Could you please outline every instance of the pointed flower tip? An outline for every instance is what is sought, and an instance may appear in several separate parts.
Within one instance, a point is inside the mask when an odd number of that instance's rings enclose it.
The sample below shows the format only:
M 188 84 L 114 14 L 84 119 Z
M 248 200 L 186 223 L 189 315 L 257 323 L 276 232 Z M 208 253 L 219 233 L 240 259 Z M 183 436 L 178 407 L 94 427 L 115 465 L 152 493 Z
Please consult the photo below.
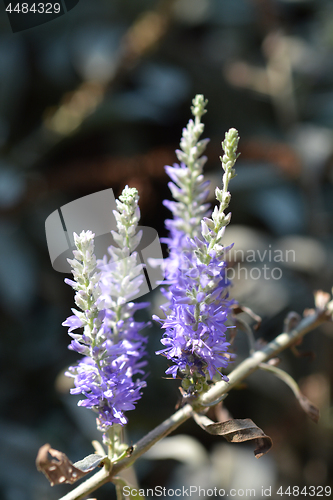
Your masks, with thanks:
M 75 315 L 73 315 L 69 317 L 62 323 L 62 326 L 69 327 L 68 333 L 69 332 L 70 332 L 74 330 L 74 329 L 81 328 L 83 325 L 82 321 Z
M 152 315 L 152 319 L 157 322 L 161 324 L 165 323 L 164 322 L 163 320 L 156 315 Z

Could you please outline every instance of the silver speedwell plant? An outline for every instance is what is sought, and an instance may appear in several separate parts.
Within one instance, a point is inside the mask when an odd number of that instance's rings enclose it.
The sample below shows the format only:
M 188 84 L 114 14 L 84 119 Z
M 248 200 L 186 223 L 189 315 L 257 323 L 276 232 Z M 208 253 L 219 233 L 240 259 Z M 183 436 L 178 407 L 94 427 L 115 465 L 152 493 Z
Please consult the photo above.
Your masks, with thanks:
M 272 440 L 250 419 L 232 419 L 220 422 L 211 421 L 205 413 L 224 399 L 229 391 L 257 369 L 270 371 L 288 384 L 311 419 L 318 421 L 318 410 L 300 391 L 296 382 L 285 372 L 277 367 L 274 360 L 280 352 L 298 343 L 305 334 L 332 318 L 333 302 L 329 294 L 322 292 L 315 293 L 315 309 L 302 318 L 288 315 L 283 332 L 267 345 L 256 350 L 251 327 L 237 316 L 244 310 L 229 294 L 231 283 L 227 275 L 227 254 L 231 247 L 224 246 L 224 233 L 232 214 L 227 211 L 231 198 L 229 183 L 236 176 L 235 167 L 239 138 L 237 130 L 232 128 L 226 133 L 222 146 L 222 184 L 215 188 L 216 204 L 212 211 L 208 202 L 209 184 L 204 178 L 203 169 L 206 159 L 203 153 L 209 140 L 201 138 L 204 128 L 202 118 L 206 111 L 207 102 L 201 94 L 193 98 L 192 117 L 184 129 L 176 155 L 179 162 L 165 168 L 170 179 L 169 186 L 173 199 L 164 202 L 172 216 L 165 222 L 170 235 L 163 241 L 168 245 L 169 255 L 164 263 L 166 278 L 161 289 L 166 299 L 161 316 L 152 318 L 161 323 L 163 348 L 156 353 L 166 358 L 166 373 L 181 382 L 182 403 L 177 411 L 131 447 L 123 441 L 123 429 L 128 420 L 127 412 L 134 409 L 146 385 L 144 369 L 147 363 L 145 352 L 147 337 L 141 333 L 148 325 L 134 319 L 137 309 L 149 307 L 149 303 L 134 301 L 143 278 L 142 267 L 136 250 L 142 235 L 137 229 L 140 216 L 138 191 L 134 188 L 125 187 L 114 211 L 118 229 L 111 234 L 115 243 L 101 261 L 97 261 L 94 252 L 94 235 L 88 228 L 79 235 L 74 235 L 76 247 L 71 261 L 73 280 L 65 280 L 75 291 L 73 314 L 64 323 L 72 340 L 69 347 L 82 356 L 76 365 L 69 368 L 67 373 L 74 381 L 73 394 L 81 394 L 79 404 L 95 412 L 97 427 L 103 434 L 103 443 L 92 442 L 96 452 L 74 464 L 61 452 L 46 444 L 38 451 L 37 466 L 47 477 L 51 484 L 74 483 L 99 466 L 100 470 L 64 496 L 62 500 L 79 500 L 109 481 L 115 484 L 118 499 L 144 496 L 144 490 L 133 488 L 119 473 L 131 465 L 157 442 L 191 417 L 208 433 L 222 436 L 230 442 L 254 441 L 257 459 L 270 449 Z M 231 371 L 229 366 L 235 357 L 231 350 L 231 341 L 238 328 L 247 332 L 250 346 L 249 356 Z

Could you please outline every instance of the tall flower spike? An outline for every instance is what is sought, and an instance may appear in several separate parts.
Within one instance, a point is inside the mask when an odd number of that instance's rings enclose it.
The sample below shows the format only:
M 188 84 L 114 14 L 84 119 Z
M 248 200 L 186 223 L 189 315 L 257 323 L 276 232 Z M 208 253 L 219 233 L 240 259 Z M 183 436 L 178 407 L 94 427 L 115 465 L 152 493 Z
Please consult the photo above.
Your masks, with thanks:
M 210 139 L 199 140 L 204 130 L 204 125 L 201 121 L 202 116 L 206 113 L 207 102 L 202 95 L 197 95 L 193 100 L 192 112 L 194 120 L 190 119 L 186 128 L 184 128 L 180 144 L 180 150 L 175 151 L 180 164 L 164 167 L 171 180 L 168 185 L 175 201 L 164 200 L 164 205 L 173 213 L 173 219 L 166 219 L 165 224 L 170 233 L 168 238 L 163 241 L 168 244 L 170 253 L 166 261 L 166 276 L 169 281 L 179 267 L 187 267 L 183 257 L 189 252 L 188 236 L 192 238 L 198 236 L 200 232 L 200 225 L 202 217 L 208 214 L 209 204 L 205 203 L 209 193 L 209 181 L 204 181 L 203 168 L 207 160 L 203 153 Z
M 166 373 L 176 377 L 179 372 L 183 377 L 182 385 L 184 389 L 192 393 L 199 392 L 208 388 L 207 382 L 215 377 L 228 379 L 219 371 L 228 365 L 232 355 L 226 355 L 229 345 L 226 339 L 227 321 L 231 306 L 235 301 L 228 299 L 228 289 L 230 285 L 226 275 L 226 264 L 223 259 L 228 248 L 222 247 L 221 242 L 225 227 L 230 222 L 230 215 L 225 215 L 224 210 L 228 207 L 230 200 L 228 189 L 229 182 L 235 175 L 233 167 L 237 158 L 236 151 L 239 139 L 236 129 L 230 129 L 222 145 L 225 155 L 221 159 L 224 172 L 223 179 L 223 190 L 217 188 L 216 193 L 220 206 L 215 208 L 211 218 L 205 217 L 201 223 L 202 233 L 189 241 L 192 253 L 187 259 L 187 268 L 177 270 L 169 290 L 169 296 L 170 302 L 166 320 L 157 319 L 162 323 L 165 333 L 161 341 L 165 348 L 157 353 L 165 356 L 175 364 L 167 369 Z
M 93 236 L 91 232 L 83 233 L 76 239 L 77 251 L 74 252 L 75 260 L 71 261 L 75 281 L 66 280 L 81 296 L 76 302 L 82 311 L 74 311 L 74 315 L 62 324 L 69 327 L 69 334 L 74 338 L 70 347 L 85 356 L 76 366 L 69 368 L 68 375 L 74 377 L 75 388 L 70 393 L 84 395 L 86 399 L 81 400 L 78 404 L 92 409 L 98 413 L 97 423 L 99 430 L 104 431 L 104 442 L 109 443 L 108 432 L 114 424 L 124 425 L 128 422 L 124 412 L 135 408 L 135 404 L 141 396 L 141 390 L 147 383 L 141 379 L 143 373 L 146 339 L 138 333 L 146 324 L 135 321 L 133 316 L 136 310 L 146 307 L 147 303 L 134 303 L 128 301 L 136 296 L 143 280 L 142 265 L 137 263 L 137 253 L 132 251 L 139 243 L 142 234 L 136 232 L 140 215 L 137 190 L 126 187 L 117 203 L 117 209 L 114 213 L 117 223 L 117 231 L 111 232 L 118 247 L 110 246 L 108 250 L 110 258 L 105 257 L 97 263 L 93 253 Z M 89 324 L 82 334 L 72 334 L 71 330 Z M 81 250 L 82 244 L 87 238 L 88 233 L 90 246 Z M 85 290 L 78 289 L 82 283 L 84 283 Z M 81 299 L 82 292 L 87 294 Z

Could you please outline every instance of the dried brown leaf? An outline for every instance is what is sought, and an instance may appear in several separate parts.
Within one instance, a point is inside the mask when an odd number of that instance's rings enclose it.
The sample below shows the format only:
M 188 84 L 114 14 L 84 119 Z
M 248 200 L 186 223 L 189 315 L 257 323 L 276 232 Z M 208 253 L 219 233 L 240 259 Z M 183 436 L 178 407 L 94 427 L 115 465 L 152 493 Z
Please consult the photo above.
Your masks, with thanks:
M 254 451 L 256 458 L 260 458 L 264 454 L 268 452 L 272 446 L 272 439 L 264 433 L 251 419 L 234 419 L 223 422 L 213 422 L 205 416 L 196 414 L 194 414 L 194 418 L 197 424 L 210 434 L 223 436 L 228 442 L 239 443 L 249 441 L 254 441 L 256 447 Z
M 107 458 L 99 455 L 93 454 L 86 457 L 82 460 L 73 464 L 64 453 L 51 448 L 50 444 L 45 444 L 39 449 L 36 461 L 37 469 L 42 472 L 50 482 L 51 486 L 67 483 L 72 484 L 93 470 L 103 462 Z M 48 458 L 51 454 L 52 459 Z
M 236 315 L 241 313 L 244 312 L 250 316 L 256 323 L 253 327 L 254 330 L 258 330 L 258 329 L 260 326 L 262 321 L 261 317 L 254 313 L 249 307 L 241 306 L 238 304 L 234 306 L 233 307 L 233 313 Z

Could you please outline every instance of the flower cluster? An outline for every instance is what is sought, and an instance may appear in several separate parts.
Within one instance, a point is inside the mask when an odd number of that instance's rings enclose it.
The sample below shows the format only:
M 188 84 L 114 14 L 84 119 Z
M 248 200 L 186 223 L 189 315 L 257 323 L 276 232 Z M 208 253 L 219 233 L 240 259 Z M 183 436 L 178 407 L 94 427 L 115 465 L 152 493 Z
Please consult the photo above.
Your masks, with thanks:
M 129 301 L 138 295 L 140 286 L 143 281 L 142 265 L 138 263 L 137 254 L 134 250 L 140 241 L 142 233 L 136 231 L 140 215 L 137 190 L 126 186 L 117 203 L 117 209 L 114 213 L 117 224 L 117 231 L 112 231 L 112 236 L 118 247 L 112 245 L 108 248 L 109 258 L 105 256 L 103 260 L 97 262 L 94 253 L 94 235 L 89 231 L 74 236 L 76 249 L 73 253 L 75 258 L 70 261 L 74 280 L 64 280 L 76 291 L 75 302 L 80 310 L 73 309 L 74 314 L 62 324 L 69 327 L 69 334 L 73 339 L 69 347 L 85 356 L 76 366 L 70 367 L 67 375 L 74 377 L 75 388 L 71 390 L 71 394 L 81 394 L 86 397 L 77 404 L 95 410 L 98 414 L 97 422 L 99 430 L 106 432 L 114 423 L 123 425 L 128 422 L 123 412 L 134 409 L 136 401 L 141 397 L 141 390 L 147 383 L 142 380 L 146 339 L 138 333 L 147 324 L 134 321 L 133 316 L 136 310 L 148 306 L 148 302 L 134 303 Z M 83 328 L 83 333 L 72 333 L 78 328 Z
M 224 171 L 222 189 L 216 188 L 216 197 L 219 203 L 210 217 L 210 205 L 206 203 L 209 190 L 202 171 L 207 158 L 202 155 L 209 140 L 200 140 L 204 127 L 200 120 L 205 113 L 206 100 L 198 94 L 193 101 L 192 112 L 194 117 L 183 131 L 180 148 L 176 153 L 180 163 L 165 168 L 171 180 L 169 186 L 175 201 L 164 201 L 173 214 L 173 219 L 167 219 L 169 255 L 165 263 L 166 284 L 170 285 L 164 293 L 169 302 L 162 307 L 167 319 L 156 318 L 162 325 L 165 332 L 161 341 L 165 348 L 157 353 L 165 356 L 173 363 L 165 372 L 175 377 L 182 374 L 182 387 L 191 394 L 205 390 L 213 378 L 227 378 L 221 372 L 228 364 L 233 355 L 227 353 L 229 345 L 226 337 L 228 317 L 233 303 L 228 294 L 230 284 L 226 275 L 225 253 L 229 250 L 220 243 L 231 215 L 224 212 L 230 203 L 229 182 L 235 175 L 233 167 L 237 158 L 238 132 L 230 128 L 222 145 L 225 155 L 221 158 Z M 134 320 L 135 311 L 149 305 L 145 303 L 133 303 L 133 299 L 140 295 L 140 288 L 144 280 L 143 265 L 139 263 L 136 249 L 143 234 L 137 230 L 140 215 L 137 190 L 126 187 L 117 202 L 117 208 L 114 212 L 118 230 L 111 232 L 115 243 L 108 248 L 108 256 L 97 262 L 94 253 L 94 235 L 89 231 L 74 236 L 76 247 L 71 263 L 74 280 L 65 280 L 75 291 L 75 302 L 78 308 L 62 325 L 68 326 L 72 341 L 69 347 L 85 357 L 75 366 L 69 368 L 68 375 L 73 377 L 75 386 L 71 393 L 85 396 L 78 404 L 98 412 L 97 425 L 104 434 L 104 441 L 110 443 L 107 433 L 112 428 L 115 437 L 114 424 L 124 425 L 128 422 L 123 412 L 134 408 L 144 386 L 143 372 L 146 340 L 139 332 L 147 325 Z M 72 332 L 83 327 L 82 333 Z
M 198 229 L 198 215 L 208 209 L 207 205 L 201 205 L 199 211 L 197 200 L 201 202 L 206 199 L 205 185 L 201 172 L 196 180 L 193 176 L 193 165 L 202 151 L 202 145 L 204 141 L 198 142 L 198 134 L 194 134 L 194 123 L 190 121 L 188 127 L 184 129 L 181 144 L 184 154 L 177 153 L 183 160 L 187 159 L 188 163 L 178 167 L 167 167 L 167 171 L 176 184 L 171 188 L 173 195 L 177 197 L 178 203 L 171 202 L 167 203 L 174 215 L 174 220 L 169 222 L 170 236 L 168 240 L 170 251 L 167 271 L 169 289 L 166 293 L 169 302 L 162 307 L 167 317 L 163 319 L 155 317 L 163 326 L 165 332 L 161 341 L 165 348 L 159 352 L 175 363 L 165 371 L 175 378 L 179 371 L 183 376 L 182 387 L 191 393 L 198 392 L 207 389 L 207 382 L 215 377 L 228 378 L 219 371 L 226 367 L 232 355 L 226 355 L 229 345 L 226 339 L 226 322 L 234 301 L 229 299 L 228 290 L 230 283 L 226 276 L 225 253 L 230 249 L 222 246 L 221 242 L 226 226 L 229 222 L 231 214 L 225 215 L 224 211 L 230 203 L 230 194 L 228 190 L 228 183 L 235 175 L 233 167 L 237 158 L 238 132 L 234 129 L 230 129 L 222 144 L 225 154 L 221 159 L 224 171 L 223 182 L 223 189 L 216 188 L 216 196 L 220 204 L 213 211 L 212 218 L 204 217 L 201 221 L 201 230 Z M 190 214 L 196 213 L 196 217 L 190 217 L 190 224 L 182 224 L 183 215 L 181 211 L 186 211 Z M 193 103 L 192 113 L 197 102 L 204 103 L 203 96 L 197 96 Z M 182 266 L 176 259 L 177 248 L 183 255 Z M 188 161 L 194 158 L 193 164 Z M 195 195 L 190 191 L 195 190 Z

